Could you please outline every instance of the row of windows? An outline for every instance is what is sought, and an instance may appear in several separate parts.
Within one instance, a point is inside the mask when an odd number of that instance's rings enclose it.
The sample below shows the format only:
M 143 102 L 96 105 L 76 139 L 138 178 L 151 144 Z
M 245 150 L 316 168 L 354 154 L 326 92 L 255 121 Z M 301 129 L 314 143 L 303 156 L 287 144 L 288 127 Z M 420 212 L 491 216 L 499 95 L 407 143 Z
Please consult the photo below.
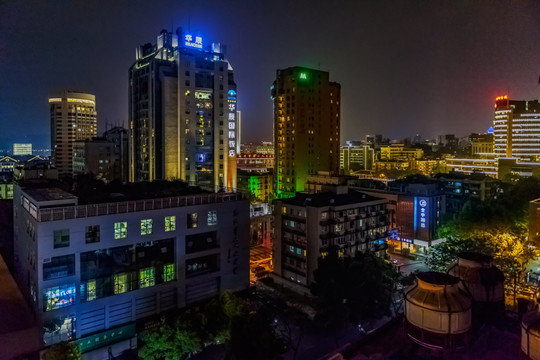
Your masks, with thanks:
M 69 247 L 70 243 L 70 236 L 69 229 L 62 229 L 53 231 L 53 244 L 54 248 L 58 248 Z M 100 241 L 100 225 L 92 225 L 90 226 L 86 226 L 85 233 L 85 243 L 95 243 Z M 114 224 L 114 239 L 121 239 L 127 237 L 127 222 L 118 222 Z M 140 235 L 151 235 L 153 232 L 153 219 L 142 219 L 140 223 Z M 167 216 L 164 220 L 164 228 L 165 232 L 176 231 L 176 216 Z M 198 228 L 198 213 L 188 213 L 187 226 L 189 228 Z M 207 226 L 213 226 L 217 225 L 217 211 L 213 210 L 208 212 L 207 217 Z

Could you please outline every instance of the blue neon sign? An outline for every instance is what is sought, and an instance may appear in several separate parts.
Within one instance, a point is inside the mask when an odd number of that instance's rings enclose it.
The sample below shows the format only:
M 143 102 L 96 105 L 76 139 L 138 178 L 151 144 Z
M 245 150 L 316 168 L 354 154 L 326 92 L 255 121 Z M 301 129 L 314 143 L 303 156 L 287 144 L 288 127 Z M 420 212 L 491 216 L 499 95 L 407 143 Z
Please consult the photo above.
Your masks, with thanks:
M 236 91 L 232 89 L 228 91 L 228 99 L 235 100 L 236 100 Z
M 184 45 L 188 47 L 199 48 L 197 49 L 202 49 L 202 37 L 196 36 L 194 38 L 194 36 L 190 34 L 186 34 L 184 37 Z

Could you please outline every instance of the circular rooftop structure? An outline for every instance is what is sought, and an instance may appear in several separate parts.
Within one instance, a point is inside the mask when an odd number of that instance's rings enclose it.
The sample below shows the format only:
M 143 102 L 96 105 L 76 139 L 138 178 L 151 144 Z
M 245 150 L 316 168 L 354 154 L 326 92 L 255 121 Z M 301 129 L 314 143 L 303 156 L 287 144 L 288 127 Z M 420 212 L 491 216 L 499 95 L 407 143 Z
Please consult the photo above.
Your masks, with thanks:
M 417 283 L 408 289 L 405 295 L 405 315 L 407 323 L 407 331 L 409 338 L 422 346 L 432 349 L 452 351 L 465 347 L 467 335 L 472 326 L 471 314 L 472 302 L 471 297 L 459 286 L 459 279 L 448 274 L 436 272 L 426 272 L 417 274 Z
M 521 349 L 530 359 L 535 360 L 540 360 L 540 312 L 536 311 L 533 311 L 524 315 L 521 324 Z
M 448 274 L 452 275 L 460 279 L 462 283 L 462 287 L 472 296 L 474 302 L 487 303 L 491 303 L 504 302 L 504 276 L 501 270 L 493 264 L 493 259 L 490 255 L 474 252 L 462 252 L 457 255 L 457 262 L 448 270 Z

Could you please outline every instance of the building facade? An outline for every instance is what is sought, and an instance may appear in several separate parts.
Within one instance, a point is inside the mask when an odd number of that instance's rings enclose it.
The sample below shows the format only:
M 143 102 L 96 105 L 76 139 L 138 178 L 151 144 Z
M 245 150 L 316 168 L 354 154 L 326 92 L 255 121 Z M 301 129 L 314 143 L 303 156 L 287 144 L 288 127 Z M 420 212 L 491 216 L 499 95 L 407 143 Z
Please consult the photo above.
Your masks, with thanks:
M 494 136 L 494 150 L 497 157 L 515 157 L 522 160 L 536 162 L 540 162 L 540 103 L 536 100 L 529 101 L 515 100 L 510 100 L 507 95 L 497 97 L 495 101 Z
M 317 266 L 317 259 L 326 256 L 331 247 L 337 250 L 339 256 L 353 256 L 357 251 L 366 252 L 371 251 L 383 256 L 387 247 L 388 221 L 387 200 L 367 195 L 357 191 L 338 187 L 335 192 L 326 192 L 310 194 L 298 193 L 295 197 L 278 200 L 274 203 L 275 224 L 273 249 L 274 253 L 274 273 L 280 278 L 288 282 L 308 288 L 314 280 L 313 273 Z
M 57 97 L 49 99 L 50 108 L 51 132 L 52 163 L 58 168 L 59 176 L 62 177 L 66 176 L 71 177 L 73 174 L 73 142 L 88 139 L 97 136 L 97 116 L 95 96 L 90 94 L 71 91 L 66 91 Z
M 351 141 L 347 141 L 345 145 L 340 146 L 340 168 L 344 174 L 348 174 L 355 171 L 362 170 L 371 170 L 373 165 L 375 161 L 375 151 L 370 145 L 355 144 Z
M 73 170 L 74 174 L 93 173 L 97 178 L 107 182 L 118 180 L 124 182 L 128 182 L 128 137 L 127 130 L 120 127 L 116 127 L 104 133 L 103 137 L 74 142 L 73 147 Z
M 13 146 L 13 155 L 17 156 L 18 155 L 32 155 L 32 144 L 30 143 L 14 143 Z
M 277 71 L 276 79 L 271 87 L 271 95 L 274 105 L 274 133 L 275 179 L 276 193 L 278 197 L 294 196 L 295 192 L 303 191 L 307 176 L 322 171 L 328 171 L 339 174 L 340 118 L 340 84 L 329 81 L 329 73 L 302 67 L 292 67 Z
M 81 205 L 78 197 L 57 188 L 37 187 L 23 183 L 15 186 L 16 199 L 14 203 L 15 272 L 20 287 L 38 322 L 43 328 L 43 339 L 46 344 L 72 339 L 85 343 L 90 336 L 108 335 L 116 329 L 124 329 L 145 318 L 175 308 L 180 308 L 217 295 L 227 289 L 234 291 L 245 289 L 249 284 L 249 202 L 234 193 L 204 193 L 163 197 L 153 197 L 96 204 L 91 202 Z
M 201 37 L 190 34 L 178 28 L 174 34 L 163 30 L 158 37 L 156 44 L 144 44 L 137 49 L 135 62 L 129 70 L 130 181 L 152 181 L 158 179 L 180 179 L 189 183 L 216 189 L 236 189 L 236 163 L 238 131 L 236 86 L 231 65 L 225 58 L 225 46 L 216 43 L 205 45 Z

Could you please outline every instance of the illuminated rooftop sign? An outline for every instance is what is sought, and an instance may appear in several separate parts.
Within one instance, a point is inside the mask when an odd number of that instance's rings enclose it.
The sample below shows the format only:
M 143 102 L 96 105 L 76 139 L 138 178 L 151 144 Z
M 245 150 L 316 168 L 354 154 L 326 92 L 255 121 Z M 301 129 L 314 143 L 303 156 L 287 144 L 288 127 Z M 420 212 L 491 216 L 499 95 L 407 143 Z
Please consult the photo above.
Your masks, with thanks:
M 202 37 L 197 37 L 199 36 L 194 37 L 190 34 L 186 34 L 184 37 L 184 45 L 188 47 L 199 48 L 197 49 L 202 49 Z
M 300 73 L 300 79 L 308 80 L 307 79 L 307 74 L 305 73 Z
M 507 100 L 508 98 L 508 96 L 506 95 L 502 96 L 500 96 L 496 97 L 495 101 L 503 100 Z

